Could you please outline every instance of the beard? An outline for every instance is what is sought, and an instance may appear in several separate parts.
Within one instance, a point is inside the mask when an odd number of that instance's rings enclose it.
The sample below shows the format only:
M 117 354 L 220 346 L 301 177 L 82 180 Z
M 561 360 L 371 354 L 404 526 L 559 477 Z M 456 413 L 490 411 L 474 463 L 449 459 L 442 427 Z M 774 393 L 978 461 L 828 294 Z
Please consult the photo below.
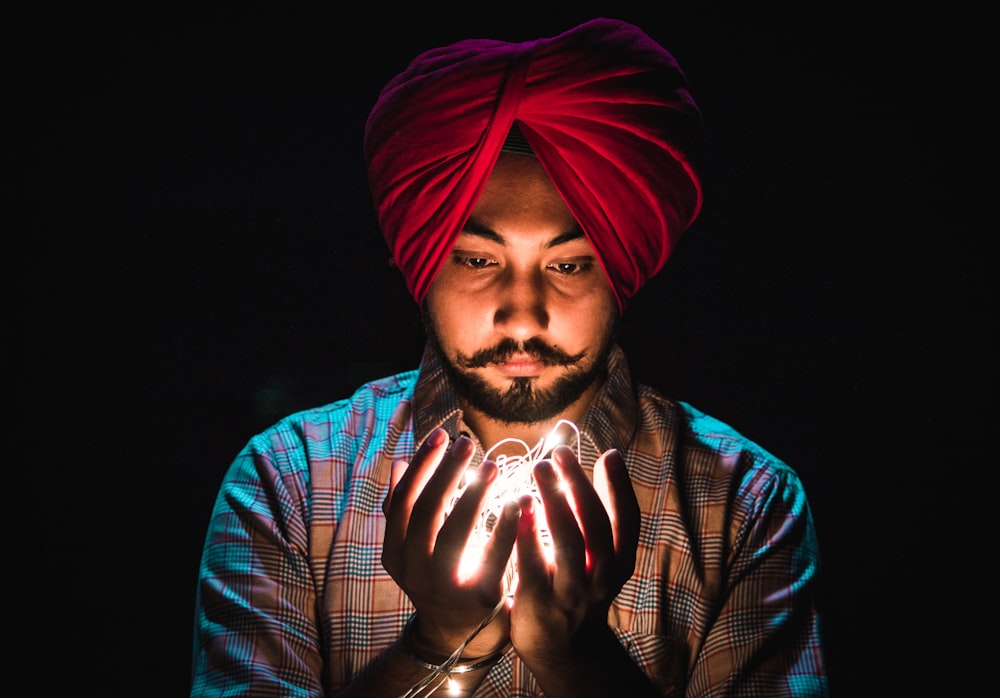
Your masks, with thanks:
M 546 421 L 558 416 L 583 395 L 586 390 L 606 377 L 608 358 L 614 346 L 614 327 L 604 337 L 594 360 L 586 364 L 587 352 L 571 355 L 536 338 L 520 342 L 506 337 L 496 345 L 467 356 L 457 353 L 453 358 L 447 355 L 427 313 L 424 309 L 423 322 L 431 346 L 439 358 L 446 373 L 459 396 L 471 407 L 504 424 L 528 424 Z M 547 389 L 538 389 L 536 377 L 517 377 L 510 379 L 510 385 L 505 389 L 494 387 L 474 371 L 493 363 L 501 363 L 515 353 L 526 353 L 547 366 L 564 366 L 570 368 Z

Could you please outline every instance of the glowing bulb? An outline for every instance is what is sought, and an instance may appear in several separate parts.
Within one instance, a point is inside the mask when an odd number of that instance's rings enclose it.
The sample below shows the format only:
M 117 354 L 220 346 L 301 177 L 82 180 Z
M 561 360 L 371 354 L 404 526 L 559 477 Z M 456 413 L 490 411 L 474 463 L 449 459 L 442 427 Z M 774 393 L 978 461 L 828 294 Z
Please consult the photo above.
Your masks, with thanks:
M 494 445 L 484 456 L 484 460 L 491 459 L 491 455 L 502 445 L 513 443 L 521 446 L 524 451 L 523 455 L 508 456 L 502 455 L 494 457 L 499 473 L 487 495 L 484 507 L 464 551 L 459 570 L 459 579 L 463 581 L 473 576 L 481 563 L 483 550 L 506 503 L 528 493 L 541 502 L 531 470 L 536 463 L 549 455 L 557 445 L 575 443 L 575 451 L 579 451 L 579 431 L 575 424 L 566 420 L 560 420 L 549 434 L 532 448 L 519 439 L 505 439 Z M 551 563 L 554 556 L 550 536 L 544 515 L 544 509 L 538 508 L 538 528 L 544 556 Z M 516 552 L 505 573 L 505 587 L 511 594 L 516 582 Z M 475 471 L 469 470 L 466 475 L 465 482 L 451 503 L 454 504 L 464 487 L 476 477 Z M 560 489 L 564 492 L 568 491 L 566 484 L 561 482 Z
M 449 678 L 448 681 L 448 690 L 451 695 L 461 695 L 461 689 L 457 682 L 453 679 Z

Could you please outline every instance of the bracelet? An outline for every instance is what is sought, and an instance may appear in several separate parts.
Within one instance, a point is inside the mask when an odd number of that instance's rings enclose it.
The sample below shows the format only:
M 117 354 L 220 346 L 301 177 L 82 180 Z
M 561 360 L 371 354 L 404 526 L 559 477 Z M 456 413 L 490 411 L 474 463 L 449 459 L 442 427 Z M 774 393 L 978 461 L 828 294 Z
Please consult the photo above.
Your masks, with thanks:
M 479 660 L 475 660 L 465 663 L 457 663 L 446 670 L 448 674 L 462 674 L 482 669 L 493 665 L 504 653 L 504 648 L 494 654 Z M 429 670 L 439 670 L 442 665 L 427 662 L 417 656 L 412 651 L 407 650 L 408 657 L 417 664 Z
M 406 622 L 401 638 L 401 644 L 407 655 L 412 661 L 424 668 L 435 671 L 439 670 L 447 663 L 448 659 L 436 664 L 427 661 L 417 655 L 411 641 L 412 625 L 415 618 L 415 614 Z M 493 665 L 506 651 L 506 645 L 491 655 L 485 657 L 469 660 L 465 662 L 456 663 L 446 670 L 448 674 L 462 674 L 482 669 Z

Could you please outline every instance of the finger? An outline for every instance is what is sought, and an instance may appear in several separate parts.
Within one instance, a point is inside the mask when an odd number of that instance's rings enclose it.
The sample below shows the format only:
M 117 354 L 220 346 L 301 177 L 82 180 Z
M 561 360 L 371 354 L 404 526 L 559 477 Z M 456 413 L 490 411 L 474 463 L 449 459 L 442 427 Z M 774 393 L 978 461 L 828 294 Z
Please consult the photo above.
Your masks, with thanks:
M 413 505 L 440 461 L 447 447 L 448 435 L 446 431 L 440 428 L 433 430 L 424 443 L 420 446 L 406 469 L 400 473 L 399 480 L 391 491 L 389 509 L 390 513 L 396 502 L 408 512 L 412 509 Z
M 583 536 L 585 554 L 584 569 L 589 583 L 589 595 L 603 598 L 616 580 L 613 535 L 607 512 L 593 485 L 580 465 L 573 450 L 564 445 L 553 450 L 553 459 L 562 476 L 575 517 Z
M 553 452 L 553 460 L 558 468 L 568 494 L 568 499 L 583 535 L 588 556 L 588 570 L 598 575 L 600 571 L 591 567 L 602 564 L 608 555 L 612 554 L 614 549 L 612 529 L 607 511 L 594 486 L 579 463 L 574 452 L 569 447 L 559 446 Z
M 391 465 L 389 489 L 383 502 L 383 513 L 386 518 L 386 523 L 381 560 L 384 568 L 395 578 L 400 571 L 400 567 L 406 531 L 406 527 L 409 517 L 406 513 L 397 511 L 396 515 L 390 516 L 394 493 L 402 476 L 408 468 L 408 464 L 405 460 L 397 459 Z
M 437 535 L 458 488 L 459 482 L 473 455 L 475 446 L 468 437 L 460 436 L 443 455 L 429 476 L 413 504 L 407 531 L 408 538 L 423 542 L 420 546 L 408 546 L 408 550 L 419 550 L 430 554 L 433 550 Z
M 498 469 L 494 462 L 485 460 L 475 472 L 469 472 L 470 479 L 468 484 L 438 532 L 435 543 L 434 555 L 436 564 L 457 570 L 468 546 L 472 547 L 474 552 L 482 553 L 482 545 L 486 541 L 470 540 L 481 518 L 487 493 L 491 484 L 496 480 Z
M 626 576 L 625 581 L 634 570 L 641 520 L 640 507 L 623 458 L 619 451 L 612 449 L 603 454 L 594 465 L 594 481 L 595 489 L 609 515 L 614 539 L 614 547 L 617 564 Z
M 482 580 L 500 579 L 505 576 L 518 531 L 518 525 L 520 514 L 520 505 L 515 501 L 508 501 L 504 505 L 484 550 L 482 565 Z M 513 580 L 504 580 L 511 584 Z M 502 589 L 504 593 L 511 589 Z
M 392 462 L 390 470 L 390 480 L 388 489 L 382 505 L 383 514 L 387 515 L 391 504 L 393 493 L 398 485 L 400 479 L 408 467 L 407 461 L 401 459 L 397 459 Z
M 441 428 L 432 432 L 418 450 L 411 463 L 398 459 L 392 463 L 390 475 L 390 488 L 383 503 L 383 508 L 386 519 L 382 558 L 383 565 L 391 575 L 399 571 L 413 506 L 416 500 L 447 445 L 448 434 Z
M 581 581 L 586 573 L 586 545 L 575 515 L 564 491 L 551 460 L 542 460 L 535 465 L 533 472 L 544 510 L 544 515 L 551 537 L 555 566 L 552 584 L 556 594 L 572 599 L 576 594 Z
M 517 579 L 515 593 L 515 605 L 517 596 L 529 594 L 540 598 L 550 585 L 548 565 L 543 554 L 538 535 L 538 523 L 536 513 L 536 503 L 532 495 L 522 495 L 517 502 L 520 510 L 516 533 L 517 569 Z

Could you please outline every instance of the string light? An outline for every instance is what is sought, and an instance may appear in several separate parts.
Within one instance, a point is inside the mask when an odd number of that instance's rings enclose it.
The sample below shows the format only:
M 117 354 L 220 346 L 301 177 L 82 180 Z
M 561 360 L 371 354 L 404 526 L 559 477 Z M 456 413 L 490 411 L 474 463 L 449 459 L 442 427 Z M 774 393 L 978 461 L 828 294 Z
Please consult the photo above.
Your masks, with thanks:
M 485 453 L 483 460 L 494 460 L 498 469 L 498 476 L 488 491 L 486 500 L 464 551 L 458 574 L 460 580 L 469 578 L 481 564 L 482 552 L 506 503 L 517 499 L 528 493 L 540 503 L 541 499 L 531 470 L 537 462 L 551 455 L 553 449 L 562 444 L 569 445 L 579 457 L 580 435 L 578 427 L 568 420 L 560 420 L 549 434 L 532 447 L 520 439 L 509 438 L 499 441 Z M 503 585 L 504 592 L 494 609 L 446 660 L 399 698 L 414 698 L 421 695 L 428 695 L 446 683 L 451 695 L 460 695 L 461 687 L 450 677 L 450 670 L 459 662 L 466 647 L 498 614 L 513 595 L 517 582 L 516 549 L 512 554 L 504 574 Z M 553 553 L 550 533 L 544 519 L 544 507 L 537 507 L 537 526 L 543 554 L 551 561 Z M 468 471 L 448 508 L 449 513 L 466 487 L 475 479 L 475 471 Z M 523 453 L 518 455 L 496 454 L 500 447 L 512 445 L 521 447 Z
M 538 461 L 548 457 L 556 446 L 563 444 L 571 446 L 578 457 L 580 436 L 578 426 L 567 420 L 560 420 L 548 434 L 532 447 L 522 440 L 510 438 L 499 441 L 485 453 L 483 460 L 494 460 L 498 469 L 498 476 L 490 488 L 482 510 L 464 551 L 458 573 L 460 581 L 470 578 L 480 565 L 483 550 L 506 503 L 517 500 L 524 494 L 529 494 L 541 502 L 531 469 Z M 538 506 L 538 531 L 543 553 L 551 563 L 553 554 L 551 538 L 544 516 L 544 509 Z M 512 594 L 516 585 L 516 555 L 512 555 L 504 577 L 504 586 L 508 595 Z M 470 470 L 448 509 L 455 505 L 467 485 L 475 478 L 474 472 Z M 513 455 L 497 454 L 498 449 L 512 444 L 521 448 L 522 453 Z

